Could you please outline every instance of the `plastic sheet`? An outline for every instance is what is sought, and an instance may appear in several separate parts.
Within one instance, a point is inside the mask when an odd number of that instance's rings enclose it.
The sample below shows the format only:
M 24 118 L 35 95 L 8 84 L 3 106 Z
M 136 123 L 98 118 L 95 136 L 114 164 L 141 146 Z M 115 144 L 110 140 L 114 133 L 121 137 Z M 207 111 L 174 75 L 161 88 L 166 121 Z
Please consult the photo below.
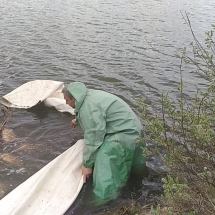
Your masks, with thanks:
M 78 140 L 76 144 L 71 147 L 63 153 L 57 157 L 36 173 L 12 191 L 1 200 L 0 201 L 0 215 L 41 215 L 43 214 L 48 215 L 59 215 L 64 214 L 75 200 L 81 189 L 83 185 L 82 170 L 82 159 L 84 144 L 84 140 Z
M 58 111 L 63 112 L 68 112 L 74 115 L 74 109 L 65 103 L 65 101 L 62 93 L 61 92 L 64 86 L 64 84 L 65 83 L 56 81 L 50 80 L 34 80 L 36 81 L 31 81 L 24 84 L 17 88 L 11 92 L 0 98 L 0 103 L 8 107 L 21 108 L 26 108 L 24 109 L 30 108 L 43 101 L 45 105 L 49 107 L 55 107 Z

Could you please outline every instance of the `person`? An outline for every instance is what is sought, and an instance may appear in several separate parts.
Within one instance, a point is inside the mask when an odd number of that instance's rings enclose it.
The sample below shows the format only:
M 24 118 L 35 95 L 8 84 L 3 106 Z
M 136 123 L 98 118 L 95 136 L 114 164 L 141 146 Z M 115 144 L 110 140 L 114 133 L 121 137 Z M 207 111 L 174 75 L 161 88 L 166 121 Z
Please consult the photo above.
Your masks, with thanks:
M 138 137 L 143 137 L 142 124 L 136 115 L 128 105 L 128 104 L 118 97 L 112 94 L 99 90 L 87 89 L 84 83 L 77 82 L 73 82 L 63 89 L 64 98 L 67 104 L 74 108 L 76 119 L 71 120 L 71 127 L 78 125 L 82 128 L 84 135 L 85 149 L 83 153 L 83 164 L 82 171 L 84 183 L 92 173 L 93 175 L 94 194 L 102 199 L 109 198 L 113 198 L 117 196 L 117 192 L 126 182 L 129 177 L 132 165 L 136 164 L 145 164 L 145 159 L 142 153 L 142 148 L 137 141 Z

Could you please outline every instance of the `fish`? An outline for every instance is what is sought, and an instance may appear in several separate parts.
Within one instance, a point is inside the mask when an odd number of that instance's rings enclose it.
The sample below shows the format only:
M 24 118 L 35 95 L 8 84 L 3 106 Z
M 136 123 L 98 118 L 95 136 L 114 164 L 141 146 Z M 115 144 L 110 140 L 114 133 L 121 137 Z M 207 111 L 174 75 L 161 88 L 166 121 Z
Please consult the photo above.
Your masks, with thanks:
M 2 136 L 3 144 L 6 143 L 12 142 L 18 140 L 18 137 L 17 139 L 12 129 L 4 128 L 2 131 Z
M 8 191 L 8 185 L 6 183 L 2 182 L 0 182 L 0 199 L 3 198 Z
M 4 153 L 0 155 L 0 161 L 5 162 L 3 163 L 14 165 L 18 165 L 18 166 L 22 165 L 22 160 L 17 157 L 16 157 L 9 153 Z

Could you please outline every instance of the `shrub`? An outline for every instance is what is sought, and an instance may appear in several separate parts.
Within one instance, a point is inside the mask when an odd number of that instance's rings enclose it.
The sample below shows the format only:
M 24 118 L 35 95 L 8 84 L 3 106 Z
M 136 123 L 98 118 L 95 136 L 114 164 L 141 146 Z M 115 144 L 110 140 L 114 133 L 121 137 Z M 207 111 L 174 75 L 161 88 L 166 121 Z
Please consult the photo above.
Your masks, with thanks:
M 206 38 L 204 46 L 198 41 L 192 29 L 188 16 L 186 15 L 185 19 L 192 33 L 194 40 L 188 48 L 184 48 L 181 54 L 175 55 L 180 61 L 180 71 L 181 77 L 178 90 L 180 96 L 175 100 L 171 99 L 168 94 L 162 95 L 161 104 L 156 113 L 150 114 L 149 108 L 144 99 L 138 101 L 141 113 L 141 117 L 144 122 L 146 137 L 146 141 L 152 141 L 158 143 L 155 149 L 145 149 L 146 155 L 155 154 L 171 169 L 167 177 L 163 179 L 164 187 L 164 194 L 162 198 L 162 204 L 156 208 L 151 210 L 151 214 L 215 214 L 215 67 L 214 63 L 215 45 L 213 35 L 215 28 L 214 24 L 211 31 L 206 32 Z M 183 75 L 182 68 L 188 64 L 195 66 L 198 72 L 208 81 L 208 85 L 203 89 L 196 88 L 196 94 L 191 100 L 187 101 L 184 95 Z

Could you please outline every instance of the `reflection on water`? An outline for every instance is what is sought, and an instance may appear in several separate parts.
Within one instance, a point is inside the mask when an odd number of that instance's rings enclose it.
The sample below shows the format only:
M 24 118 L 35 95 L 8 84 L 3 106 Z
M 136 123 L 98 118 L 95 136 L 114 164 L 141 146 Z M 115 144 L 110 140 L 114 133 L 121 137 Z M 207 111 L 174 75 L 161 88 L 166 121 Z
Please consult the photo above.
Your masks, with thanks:
M 124 99 L 132 108 L 136 108 L 135 98 L 145 97 L 153 112 L 153 102 L 158 102 L 161 92 L 169 92 L 173 99 L 177 97 L 176 89 L 179 78 L 179 62 L 172 57 L 155 52 L 146 41 L 161 52 L 173 55 L 191 41 L 191 35 L 182 18 L 181 11 L 186 11 L 189 15 L 193 28 L 200 41 L 204 41 L 204 32 L 210 29 L 210 25 L 214 20 L 214 1 L 208 0 L 206 5 L 204 0 L 195 1 L 195 0 L 186 1 L 168 0 L 161 1 L 153 0 L 146 1 L 136 0 L 122 0 L 116 1 L 110 0 L 92 1 L 82 0 L 37 0 L 0 0 L 0 50 L 1 54 L 0 61 L 0 92 L 1 96 L 11 91 L 25 82 L 39 79 L 63 81 L 67 84 L 72 81 L 82 81 L 90 88 L 104 90 L 117 95 Z M 70 122 L 73 117 L 69 114 L 60 113 L 53 109 L 45 107 L 41 105 L 29 110 L 13 110 L 12 116 L 7 124 L 8 131 L 12 131 L 7 143 L 1 139 L 0 149 L 3 156 L 0 161 L 0 198 L 6 194 L 73 144 L 79 139 L 84 138 L 81 129 L 70 129 Z M 190 98 L 194 91 L 194 85 L 205 87 L 205 82 L 195 69 L 191 68 L 184 73 L 185 83 L 185 97 Z M 139 186 L 136 190 L 146 194 L 146 187 L 155 187 L 159 184 L 146 184 L 147 181 L 159 183 L 157 179 L 153 181 L 149 171 L 139 179 L 145 178 L 144 182 L 134 183 L 135 177 L 129 182 L 125 189 L 129 188 L 120 198 L 132 199 L 130 193 L 134 191 L 135 184 Z M 82 191 L 75 205 L 76 209 L 71 209 L 72 212 L 86 210 L 84 203 L 93 185 L 89 183 Z M 148 166 L 148 170 L 163 168 L 155 158 Z M 3 113 L 0 113 L 0 120 L 3 120 Z M 8 157 L 5 153 L 9 153 Z

